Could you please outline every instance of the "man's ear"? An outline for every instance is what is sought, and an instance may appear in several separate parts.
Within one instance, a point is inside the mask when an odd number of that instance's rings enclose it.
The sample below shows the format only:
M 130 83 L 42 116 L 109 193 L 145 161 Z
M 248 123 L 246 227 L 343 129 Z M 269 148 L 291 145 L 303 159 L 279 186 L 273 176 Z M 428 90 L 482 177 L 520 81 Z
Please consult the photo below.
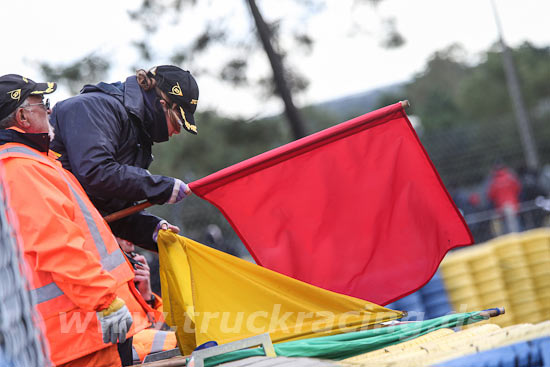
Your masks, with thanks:
M 169 104 L 163 99 L 160 99 L 159 101 L 162 107 L 167 110 L 167 109 L 171 108 L 167 105 Z
M 27 119 L 26 117 L 26 113 L 24 109 L 25 108 L 20 108 L 16 111 L 15 118 L 17 127 L 18 127 L 24 130 L 30 126 L 30 124 Z

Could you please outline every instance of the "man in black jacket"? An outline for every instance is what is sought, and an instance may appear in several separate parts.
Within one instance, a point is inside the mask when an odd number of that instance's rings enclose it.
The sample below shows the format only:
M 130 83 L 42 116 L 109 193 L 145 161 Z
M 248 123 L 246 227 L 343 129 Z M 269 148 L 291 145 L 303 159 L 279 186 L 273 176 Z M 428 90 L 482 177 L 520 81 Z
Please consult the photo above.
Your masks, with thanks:
M 177 203 L 190 193 L 188 186 L 177 178 L 151 174 L 147 169 L 153 160 L 151 149 L 154 142 L 164 142 L 183 128 L 194 134 L 198 133 L 193 116 L 198 100 L 198 85 L 190 73 L 175 66 L 157 66 L 149 71 L 139 70 L 136 76 L 129 76 L 124 83 L 85 85 L 79 95 L 57 103 L 50 118 L 56 133 L 51 149 L 61 155 L 59 159 L 63 166 L 76 176 L 94 204 L 104 216 L 133 205 L 137 201 L 146 199 L 155 204 Z M 143 211 L 109 224 L 115 235 L 150 250 L 157 251 L 156 238 L 159 228 L 169 229 L 177 233 L 180 229 L 157 217 Z

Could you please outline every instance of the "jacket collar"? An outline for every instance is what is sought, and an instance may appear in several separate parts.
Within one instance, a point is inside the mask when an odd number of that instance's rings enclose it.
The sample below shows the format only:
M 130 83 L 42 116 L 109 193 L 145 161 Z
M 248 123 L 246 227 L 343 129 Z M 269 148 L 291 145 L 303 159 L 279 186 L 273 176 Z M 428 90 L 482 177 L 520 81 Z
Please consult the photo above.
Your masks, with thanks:
M 102 82 L 95 85 L 88 85 L 84 86 L 80 93 L 101 92 L 109 95 L 117 99 L 121 102 L 128 113 L 136 117 L 139 121 L 138 126 L 144 135 L 144 139 L 153 143 L 153 141 L 164 141 L 169 138 L 155 140 L 152 136 L 155 136 L 155 131 L 153 131 L 154 123 L 151 119 L 151 112 L 146 111 L 147 108 L 144 99 L 141 88 L 138 83 L 136 76 L 129 76 L 124 83 L 119 82 L 113 83 L 106 83 Z
M 4 129 L 0 131 L 0 145 L 8 143 L 18 143 L 26 145 L 41 152 L 47 153 L 49 150 L 50 139 L 48 133 L 26 133 L 13 129 Z
M 145 119 L 145 108 L 139 84 L 138 85 L 136 76 L 129 76 L 124 83 L 119 82 L 113 83 L 107 83 L 101 82 L 95 85 L 85 85 L 79 93 L 85 93 L 101 91 L 118 99 L 124 106 L 126 110 L 136 116 L 142 123 Z
M 125 84 L 124 93 L 124 100 L 123 102 L 126 109 L 137 117 L 142 121 L 145 121 L 145 106 L 141 92 L 141 88 L 137 82 L 136 76 L 131 76 L 126 79 Z

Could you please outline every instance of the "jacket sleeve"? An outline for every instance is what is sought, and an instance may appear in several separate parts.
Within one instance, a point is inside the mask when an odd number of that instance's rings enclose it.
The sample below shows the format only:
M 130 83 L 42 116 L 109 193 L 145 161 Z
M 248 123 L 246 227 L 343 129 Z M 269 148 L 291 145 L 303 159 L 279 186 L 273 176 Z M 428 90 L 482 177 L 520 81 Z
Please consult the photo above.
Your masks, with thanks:
M 136 201 L 146 199 L 156 204 L 164 203 L 170 198 L 174 184 L 174 178 L 158 175 L 153 175 L 147 170 L 142 168 L 120 163 L 115 160 L 116 153 L 123 144 L 127 144 L 126 137 L 123 132 L 128 133 L 130 121 L 126 111 L 117 100 L 109 96 L 97 95 L 89 95 L 84 98 L 76 98 L 67 100 L 56 105 L 52 114 L 56 122 L 56 127 L 65 147 L 72 171 L 89 195 L 107 198 L 116 198 L 131 201 Z
M 157 225 L 162 219 L 144 211 L 142 211 L 129 216 L 113 222 L 109 224 L 114 236 L 122 238 L 131 242 L 138 246 L 151 251 L 158 252 L 158 248 L 157 243 L 153 241 L 152 235 Z
M 60 179 L 56 171 L 42 164 L 25 159 L 11 159 L 6 161 L 6 171 L 17 172 L 17 174 L 6 177 L 11 207 L 17 218 L 23 237 L 25 256 L 35 259 L 30 265 L 34 264 L 34 272 L 49 272 L 57 285 L 72 302 L 84 310 L 100 310 L 108 307 L 114 299 L 117 283 L 114 277 L 104 269 L 95 255 L 84 249 L 85 237 L 81 229 L 74 221 L 75 210 L 79 210 L 71 198 L 69 188 Z

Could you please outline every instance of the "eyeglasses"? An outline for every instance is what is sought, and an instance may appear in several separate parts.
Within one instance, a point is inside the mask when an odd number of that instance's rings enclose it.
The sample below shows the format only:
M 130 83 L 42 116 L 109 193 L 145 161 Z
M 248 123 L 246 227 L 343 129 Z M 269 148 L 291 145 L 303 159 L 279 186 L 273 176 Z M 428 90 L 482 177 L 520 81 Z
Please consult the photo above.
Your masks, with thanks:
M 50 103 L 49 99 L 46 99 L 46 100 L 39 103 L 31 104 L 29 104 L 21 108 L 25 108 L 37 105 L 42 106 L 46 111 L 50 109 Z

